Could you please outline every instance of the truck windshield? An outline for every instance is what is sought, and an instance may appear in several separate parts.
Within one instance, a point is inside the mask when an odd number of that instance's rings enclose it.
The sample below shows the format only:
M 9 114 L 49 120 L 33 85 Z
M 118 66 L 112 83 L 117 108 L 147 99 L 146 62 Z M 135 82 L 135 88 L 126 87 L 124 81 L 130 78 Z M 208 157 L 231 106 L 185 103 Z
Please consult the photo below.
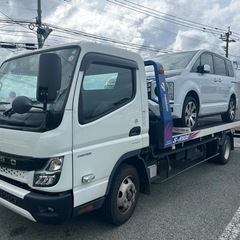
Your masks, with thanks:
M 23 126 L 28 126 L 26 119 L 34 118 L 36 122 L 30 121 L 29 126 L 39 127 L 46 117 L 42 115 L 42 121 L 39 120 L 40 117 L 33 116 L 34 114 L 43 115 L 47 114 L 38 108 L 32 108 L 29 113 L 25 114 L 13 114 L 9 120 L 6 117 L 4 118 L 3 112 L 8 109 L 11 108 L 11 104 L 15 97 L 20 96 L 25 96 L 31 99 L 34 106 L 40 106 L 43 104 L 36 101 L 36 93 L 39 58 L 44 51 L 33 54 L 25 55 L 24 56 L 8 60 L 9 61 L 4 62 L 0 69 L 0 125 L 4 123 L 9 126 L 10 125 L 14 125 L 16 122 L 19 126 L 19 120 Z M 55 101 L 47 106 L 48 111 L 47 112 L 48 115 L 59 115 L 63 110 L 66 99 L 67 94 L 71 81 L 79 52 L 79 47 L 73 46 L 71 47 L 61 48 L 50 51 L 59 55 L 61 59 L 62 69 L 62 73 L 61 86 L 59 90 L 58 95 Z M 50 119 L 48 117 L 45 119 Z M 39 119 L 36 121 L 37 117 Z

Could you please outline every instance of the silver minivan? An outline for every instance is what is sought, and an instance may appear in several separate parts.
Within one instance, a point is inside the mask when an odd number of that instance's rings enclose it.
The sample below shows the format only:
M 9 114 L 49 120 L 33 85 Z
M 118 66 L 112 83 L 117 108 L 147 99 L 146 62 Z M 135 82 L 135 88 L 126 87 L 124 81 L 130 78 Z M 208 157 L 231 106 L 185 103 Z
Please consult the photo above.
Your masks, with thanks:
M 227 58 L 212 52 L 204 50 L 200 50 L 196 51 L 191 51 L 174 53 L 164 54 L 153 60 L 161 63 L 164 68 L 170 101 L 170 105 L 175 125 L 184 127 L 195 128 L 199 117 L 212 115 L 221 114 L 222 120 L 226 122 L 230 122 L 234 121 L 238 102 L 236 79 L 236 73 L 232 62 Z

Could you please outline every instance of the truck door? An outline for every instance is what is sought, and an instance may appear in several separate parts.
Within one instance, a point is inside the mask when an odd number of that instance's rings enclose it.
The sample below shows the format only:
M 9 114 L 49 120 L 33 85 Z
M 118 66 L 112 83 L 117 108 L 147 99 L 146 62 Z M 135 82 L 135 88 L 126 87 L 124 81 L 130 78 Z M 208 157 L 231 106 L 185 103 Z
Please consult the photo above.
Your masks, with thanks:
M 127 60 L 120 59 L 116 57 L 92 53 L 86 55 L 82 62 L 75 93 L 73 111 L 73 170 L 74 202 L 74 206 L 80 205 L 105 195 L 107 185 L 109 176 L 118 159 L 125 154 L 142 148 L 142 116 L 140 87 L 137 83 L 138 74 L 137 63 Z

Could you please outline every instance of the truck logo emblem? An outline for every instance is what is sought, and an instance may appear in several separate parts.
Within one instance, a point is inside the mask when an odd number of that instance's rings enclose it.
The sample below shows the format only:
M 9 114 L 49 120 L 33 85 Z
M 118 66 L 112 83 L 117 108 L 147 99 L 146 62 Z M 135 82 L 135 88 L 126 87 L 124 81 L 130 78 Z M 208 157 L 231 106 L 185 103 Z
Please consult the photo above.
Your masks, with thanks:
M 10 161 L 11 165 L 16 166 L 16 160 L 12 159 Z
M 164 82 L 162 82 L 161 85 L 162 90 L 165 92 L 166 90 Z

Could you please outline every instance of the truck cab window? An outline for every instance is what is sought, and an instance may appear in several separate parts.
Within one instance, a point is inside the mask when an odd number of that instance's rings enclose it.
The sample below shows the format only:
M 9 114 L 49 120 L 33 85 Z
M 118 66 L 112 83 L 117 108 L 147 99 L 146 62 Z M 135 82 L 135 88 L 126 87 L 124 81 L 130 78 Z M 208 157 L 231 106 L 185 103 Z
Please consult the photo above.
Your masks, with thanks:
M 130 101 L 134 95 L 134 70 L 130 68 L 125 68 L 121 66 L 115 66 L 103 64 L 98 64 L 92 63 L 89 67 L 85 72 L 83 79 L 80 93 L 79 106 L 79 122 L 82 124 L 90 122 L 95 120 L 119 108 Z

